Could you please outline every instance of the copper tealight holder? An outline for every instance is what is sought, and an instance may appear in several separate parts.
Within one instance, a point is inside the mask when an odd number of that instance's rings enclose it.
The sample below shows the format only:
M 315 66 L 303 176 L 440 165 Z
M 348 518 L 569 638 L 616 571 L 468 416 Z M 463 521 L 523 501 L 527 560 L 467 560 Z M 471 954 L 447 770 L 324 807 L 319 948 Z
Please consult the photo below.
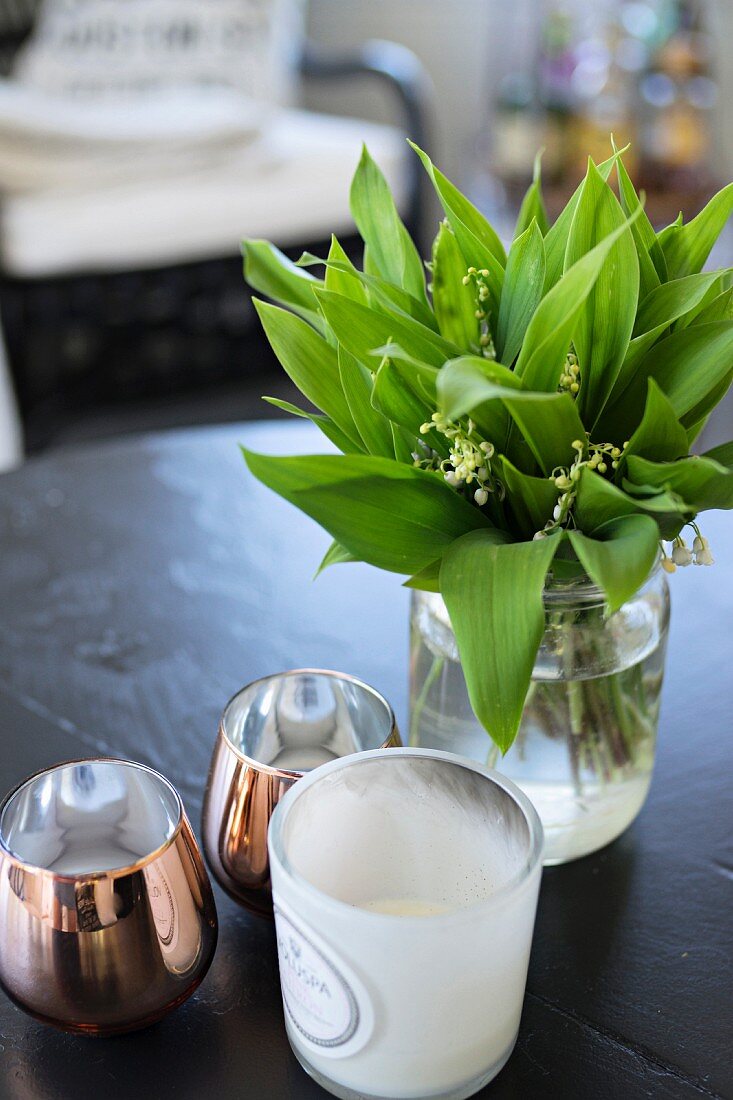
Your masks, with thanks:
M 391 706 L 375 689 L 353 677 L 328 670 L 304 669 L 289 671 L 260 679 L 246 686 L 231 699 L 222 715 L 208 779 L 203 810 L 203 848 L 212 873 L 224 890 L 237 901 L 262 914 L 272 915 L 267 839 L 269 820 L 279 800 L 298 779 L 323 763 L 360 751 L 402 745 Z
M 41 1021 L 75 1033 L 104 1036 L 146 1027 L 186 1000 L 207 973 L 217 942 L 217 918 L 211 885 L 178 794 L 163 776 L 139 763 L 104 758 L 67 762 L 35 774 L 10 793 L 0 807 L 0 982 L 14 1003 Z

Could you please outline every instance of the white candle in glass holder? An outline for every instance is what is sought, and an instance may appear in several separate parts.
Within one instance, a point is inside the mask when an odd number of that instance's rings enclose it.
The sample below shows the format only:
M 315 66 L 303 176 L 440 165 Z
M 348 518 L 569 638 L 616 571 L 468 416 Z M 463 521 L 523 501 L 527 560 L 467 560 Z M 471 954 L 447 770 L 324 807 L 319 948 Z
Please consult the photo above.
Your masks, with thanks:
M 286 1026 L 292 1047 L 304 1068 L 328 1090 L 339 1097 L 456 1100 L 473 1095 L 497 1074 L 512 1052 L 518 1031 L 541 872 L 542 828 L 532 804 L 511 782 L 471 761 L 427 749 L 388 749 L 356 754 L 331 762 L 302 779 L 278 805 L 270 826 L 269 849 Z

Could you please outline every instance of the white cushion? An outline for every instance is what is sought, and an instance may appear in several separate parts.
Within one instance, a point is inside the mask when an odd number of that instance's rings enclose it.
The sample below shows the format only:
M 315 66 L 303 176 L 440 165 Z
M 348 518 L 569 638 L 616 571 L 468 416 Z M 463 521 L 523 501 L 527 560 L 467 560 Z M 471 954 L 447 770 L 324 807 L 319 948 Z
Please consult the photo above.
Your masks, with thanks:
M 266 125 L 274 110 L 225 87 L 162 89 L 145 97 L 144 102 L 125 99 L 94 101 L 42 92 L 13 80 L 0 81 L 0 190 L 3 194 L 52 189 L 100 186 L 128 179 L 167 177 L 228 154 L 255 139 Z
M 327 237 L 333 231 L 342 235 L 353 227 L 348 206 L 350 181 L 364 140 L 392 186 L 399 206 L 406 197 L 406 142 L 397 130 L 382 125 L 300 111 L 280 111 L 255 141 L 203 158 L 200 168 L 180 172 L 175 178 L 129 180 L 103 186 L 80 182 L 72 189 L 52 189 L 8 196 L 2 207 L 2 265 L 7 272 L 25 277 L 84 271 L 101 272 L 157 266 L 236 254 L 242 237 L 265 237 L 282 246 L 303 244 Z

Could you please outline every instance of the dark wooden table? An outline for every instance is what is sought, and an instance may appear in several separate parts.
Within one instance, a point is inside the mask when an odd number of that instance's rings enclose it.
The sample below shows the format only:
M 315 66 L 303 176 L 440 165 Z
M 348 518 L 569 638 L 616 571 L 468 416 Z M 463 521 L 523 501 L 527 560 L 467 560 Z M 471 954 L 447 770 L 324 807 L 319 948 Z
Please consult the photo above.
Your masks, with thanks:
M 336 667 L 364 677 L 391 698 L 406 728 L 407 597 L 398 579 L 361 566 L 338 566 L 310 583 L 328 539 L 317 527 L 247 475 L 236 442 L 273 453 L 322 449 L 309 427 L 264 424 L 143 437 L 122 443 L 55 454 L 0 479 L 0 788 L 9 788 L 28 773 L 58 760 L 102 753 L 126 755 L 160 769 L 176 784 L 196 825 L 218 713 L 237 686 L 265 673 L 301 665 Z M 673 622 L 657 766 L 649 800 L 638 821 L 619 841 L 592 857 L 545 872 L 520 1038 L 513 1059 L 482 1095 L 497 1100 L 733 1097 L 731 1011 L 733 934 L 731 613 L 733 609 L 733 529 L 728 517 L 711 514 L 704 526 L 719 562 L 714 569 L 691 568 L 673 577 Z M 25 1016 L 0 995 L 0 1097 L 15 1100 L 241 1097 L 251 1100 L 314 1100 L 325 1095 L 298 1067 L 284 1033 L 272 928 L 217 893 L 221 930 L 217 955 L 206 982 L 183 1008 L 146 1032 L 110 1040 L 86 1040 L 51 1031 Z

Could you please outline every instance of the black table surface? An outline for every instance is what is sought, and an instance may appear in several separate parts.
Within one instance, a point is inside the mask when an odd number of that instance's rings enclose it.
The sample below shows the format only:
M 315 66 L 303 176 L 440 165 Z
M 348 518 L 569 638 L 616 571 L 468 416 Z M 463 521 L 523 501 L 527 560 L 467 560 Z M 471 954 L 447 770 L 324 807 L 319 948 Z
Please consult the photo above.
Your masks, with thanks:
M 261 424 L 156 435 L 55 454 L 0 479 L 0 788 L 8 788 L 33 771 L 60 760 L 95 754 L 123 755 L 159 768 L 177 786 L 196 827 L 218 715 L 227 699 L 240 685 L 265 673 L 301 666 L 335 667 L 364 677 L 391 698 L 406 729 L 408 596 L 397 578 L 360 565 L 338 565 L 311 582 L 329 539 L 318 527 L 253 480 L 239 455 L 237 442 L 271 453 L 323 450 L 310 426 Z M 520 1037 L 512 1060 L 482 1095 L 493 1100 L 731 1097 L 733 901 L 731 710 L 731 630 L 733 599 L 733 526 L 727 516 L 710 513 L 703 524 L 719 562 L 713 569 L 689 568 L 672 577 L 673 617 L 656 768 L 649 800 L 636 823 L 605 851 L 544 874 Z M 220 927 L 219 949 L 208 976 L 189 1002 L 152 1029 L 111 1040 L 72 1037 L 37 1024 L 0 996 L 0 1096 L 20 1100 L 229 1097 L 313 1100 L 326 1094 L 302 1072 L 289 1049 L 284 1030 L 272 926 L 239 908 L 217 890 Z

